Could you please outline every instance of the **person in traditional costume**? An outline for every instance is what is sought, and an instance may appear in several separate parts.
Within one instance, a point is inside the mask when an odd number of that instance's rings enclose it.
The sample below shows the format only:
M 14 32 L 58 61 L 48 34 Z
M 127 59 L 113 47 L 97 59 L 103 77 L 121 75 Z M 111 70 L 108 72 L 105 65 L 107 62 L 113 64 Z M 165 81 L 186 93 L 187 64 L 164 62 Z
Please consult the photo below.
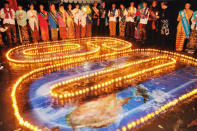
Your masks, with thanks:
M 79 33 L 81 33 L 80 28 L 80 23 L 81 17 L 80 19 L 81 15 L 81 12 L 79 4 L 76 4 L 75 9 L 73 9 L 74 22 L 75 28 L 75 38 L 80 38 L 81 34 Z
M 179 22 L 177 28 L 176 44 L 176 51 L 183 51 L 183 49 L 186 37 L 187 38 L 189 38 L 190 34 L 190 18 L 192 17 L 193 11 L 189 8 L 191 7 L 190 3 L 186 3 L 185 5 L 185 9 L 180 11 L 178 16 L 177 21 Z
M 136 12 L 136 16 L 135 27 L 135 31 L 134 36 L 135 40 L 140 40 L 140 33 L 139 29 L 140 15 L 140 11 L 142 7 L 143 9 L 142 4 L 139 4 Z
M 116 19 L 118 16 L 118 10 L 116 9 L 116 5 L 114 4 L 112 4 L 112 8 L 113 9 L 109 10 L 108 14 L 109 20 L 109 28 L 110 36 L 114 37 L 115 35 L 116 37 Z
M 66 23 L 67 13 L 65 9 L 64 10 L 64 6 L 62 3 L 59 7 L 58 17 L 59 31 L 60 35 L 60 39 L 64 40 L 65 38 L 66 40 L 67 35 L 66 37 L 67 33 L 67 27 Z
M 92 11 L 89 5 L 86 5 L 86 15 L 87 13 L 86 22 L 86 37 L 91 37 L 92 35 Z
M 130 2 L 130 6 L 127 11 L 126 18 L 126 37 L 129 38 L 133 39 L 134 38 L 135 24 L 135 19 L 137 10 L 136 9 L 134 6 L 134 2 Z
M 39 31 L 39 26 L 38 21 L 37 12 L 38 11 L 34 10 L 34 5 L 32 4 L 30 4 L 30 10 L 27 11 L 27 17 L 29 21 L 29 25 L 31 30 L 31 35 L 33 43 L 34 42 L 38 42 L 40 40 Z
M 140 19 L 139 26 L 140 36 L 140 40 L 146 41 L 145 40 L 147 39 L 147 35 L 146 32 L 147 34 L 146 30 L 147 22 L 148 24 L 149 10 L 148 12 L 149 8 L 147 7 L 147 3 L 145 2 L 143 2 L 143 7 L 140 11 Z
M 161 7 L 160 20 L 159 18 L 160 22 L 160 29 L 161 43 L 160 47 L 162 48 L 169 43 L 170 30 L 169 26 L 170 28 L 169 22 L 169 18 L 168 14 L 167 9 L 168 8 L 167 3 L 163 2 L 161 3 Z
M 48 16 L 47 11 L 44 10 L 44 7 L 41 3 L 40 8 L 40 12 L 38 14 L 38 19 L 40 28 L 42 41 L 48 41 L 49 39 L 49 31 L 48 27 L 49 25 L 48 20 Z
M 19 32 L 20 30 L 20 34 L 19 35 L 21 36 L 19 36 L 21 40 L 21 42 L 26 43 L 30 42 L 29 41 L 29 36 L 27 24 L 27 14 L 25 10 L 24 12 L 22 5 L 18 5 L 18 10 L 16 12 L 16 19 L 20 29 Z
M 97 36 L 99 33 L 99 27 L 100 23 L 99 14 L 99 9 L 97 7 L 98 3 L 95 1 L 93 6 L 92 9 L 92 17 L 93 15 L 92 23 L 93 33 L 92 31 L 93 36 Z
M 4 32 L 9 28 L 5 27 L 4 26 L 1 18 L 0 21 L 0 46 L 2 46 L 3 45 L 2 32 Z
M 192 25 L 191 23 L 191 34 L 189 38 L 189 41 L 187 45 L 187 52 L 191 54 L 197 55 L 197 11 L 195 11 L 192 16 L 191 21 Z
M 154 44 L 158 42 L 159 34 L 158 36 L 159 32 L 158 34 L 159 28 L 159 9 L 157 5 L 157 1 L 155 0 L 152 2 L 152 4 L 149 10 L 149 17 L 147 27 L 147 31 L 148 39 Z
M 86 7 L 82 7 L 81 10 L 80 22 L 80 26 L 81 30 L 80 28 L 81 32 L 81 38 L 85 37 L 86 35 L 86 25 L 87 21 L 86 23 L 87 16 L 86 9 L 87 11 Z
M 123 4 L 120 4 L 119 17 L 119 35 L 120 37 L 124 37 L 125 36 L 125 32 L 126 18 L 127 12 Z
M 3 22 L 4 26 L 8 28 L 6 32 L 8 40 L 9 45 L 10 44 L 17 43 L 16 29 L 15 22 L 15 11 L 9 7 L 9 2 L 5 2 L 4 4 L 4 8 L 1 9 L 0 14 L 0 15 L 3 20 Z M 12 40 L 13 37 L 13 42 Z
M 55 41 L 58 40 L 58 13 L 55 8 L 55 6 L 52 2 L 52 4 L 50 4 L 50 11 L 48 13 L 48 19 L 50 27 L 49 25 L 50 28 L 51 34 L 51 40 Z
M 105 2 L 102 2 L 99 10 L 99 18 L 100 16 L 99 20 L 100 18 L 99 30 L 99 34 L 103 36 L 107 35 L 107 27 L 108 23 L 107 16 L 107 11 Z
M 67 16 L 67 20 L 66 18 L 67 22 L 67 38 L 74 38 L 75 36 L 74 20 L 74 18 L 72 10 L 72 5 L 70 4 L 68 5 Z

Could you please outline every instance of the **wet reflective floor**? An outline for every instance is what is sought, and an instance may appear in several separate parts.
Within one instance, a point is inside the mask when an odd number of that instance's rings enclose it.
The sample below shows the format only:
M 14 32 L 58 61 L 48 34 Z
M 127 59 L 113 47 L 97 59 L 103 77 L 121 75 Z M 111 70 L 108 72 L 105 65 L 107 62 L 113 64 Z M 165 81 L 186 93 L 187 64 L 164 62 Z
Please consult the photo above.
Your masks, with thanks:
M 142 131 L 197 131 L 197 97 L 194 97 L 189 100 L 185 101 L 184 103 L 180 104 L 166 113 L 165 113 L 158 118 L 148 123 L 142 127 L 135 130 Z M 0 130 L 3 131 L 11 131 L 15 130 L 20 129 L 25 131 L 27 129 L 21 129 L 14 117 L 13 112 L 11 100 L 10 96 L 11 92 L 11 88 L 17 78 L 29 70 L 24 68 L 17 71 L 10 68 L 4 57 L 1 57 L 1 63 L 3 64 L 4 68 L 5 69 L 0 70 L 0 105 L 1 103 L 0 110 Z M 140 46 L 140 43 L 135 43 L 135 47 L 145 47 L 148 45 L 141 44 Z M 3 49 L 1 50 L 3 55 L 1 56 L 5 56 L 5 52 L 9 49 Z

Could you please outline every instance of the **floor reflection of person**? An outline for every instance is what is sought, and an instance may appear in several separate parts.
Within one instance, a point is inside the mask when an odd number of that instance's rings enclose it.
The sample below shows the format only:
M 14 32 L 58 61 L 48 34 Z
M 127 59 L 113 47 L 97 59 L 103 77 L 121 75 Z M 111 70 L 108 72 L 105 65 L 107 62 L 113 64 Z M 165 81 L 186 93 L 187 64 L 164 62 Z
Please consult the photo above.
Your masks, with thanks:
M 118 10 L 116 9 L 116 5 L 114 4 L 112 4 L 112 8 L 113 9 L 109 10 L 108 14 L 109 20 L 109 30 L 110 34 L 109 32 L 110 36 L 114 37 L 115 35 L 116 37 L 116 19 L 118 16 Z
M 74 18 L 72 10 L 72 5 L 70 4 L 68 5 L 67 16 L 67 38 L 74 38 L 75 36 L 74 30 L 75 32 L 74 23 Z
M 49 26 L 48 19 L 48 15 L 46 11 L 45 12 L 44 7 L 41 3 L 40 8 L 40 10 L 38 14 L 38 19 L 40 28 L 42 41 L 48 41 L 49 39 L 49 33 L 48 24 Z
M 34 9 L 34 5 L 32 4 L 30 4 L 30 10 L 27 11 L 27 17 L 29 21 L 29 25 L 31 30 L 31 35 L 33 43 L 34 42 L 38 42 L 40 40 L 39 31 L 38 19 L 37 15 L 37 11 L 35 10 Z
M 9 2 L 6 1 L 4 4 L 4 8 L 1 9 L 0 14 L 0 15 L 3 20 L 3 22 L 4 26 L 8 28 L 6 32 L 8 40 L 9 45 L 10 44 L 17 43 L 16 29 L 15 24 L 15 11 L 11 8 L 9 6 Z M 12 39 L 13 37 L 13 41 Z
M 52 2 L 52 4 L 50 4 L 50 11 L 48 13 L 48 17 L 51 33 L 51 40 L 58 40 L 58 13 L 55 8 L 55 6 Z
M 64 10 L 64 5 L 62 4 L 61 3 L 59 7 L 58 18 L 59 29 L 60 39 L 64 40 L 65 38 L 66 40 L 67 35 L 66 37 L 67 33 L 67 29 L 66 24 L 67 13 L 65 9 Z
M 24 12 L 22 5 L 19 4 L 18 6 L 18 10 L 16 12 L 16 16 L 17 24 L 19 25 L 20 31 L 21 32 L 19 37 L 21 37 L 21 42 L 25 43 L 29 42 L 29 36 L 27 24 L 27 14 L 25 10 Z
M 191 7 L 190 3 L 186 3 L 185 5 L 185 9 L 180 11 L 179 10 L 179 14 L 177 20 L 179 22 L 177 28 L 176 44 L 176 51 L 182 51 L 184 46 L 185 39 L 188 38 L 189 38 L 190 34 L 190 22 L 189 22 L 191 17 L 193 13 L 193 11 L 189 8 Z

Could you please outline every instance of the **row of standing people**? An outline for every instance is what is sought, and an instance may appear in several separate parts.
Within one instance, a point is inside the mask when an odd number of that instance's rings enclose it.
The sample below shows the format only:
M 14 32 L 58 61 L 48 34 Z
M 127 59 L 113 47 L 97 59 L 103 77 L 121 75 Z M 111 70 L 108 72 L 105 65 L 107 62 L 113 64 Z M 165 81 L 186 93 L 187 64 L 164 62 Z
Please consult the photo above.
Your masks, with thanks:
M 17 20 L 22 38 L 21 38 L 24 42 L 29 40 L 27 24 L 27 19 L 31 30 L 31 36 L 34 43 L 40 40 L 39 33 L 39 28 L 41 33 L 41 37 L 43 41 L 49 41 L 49 31 L 52 40 L 58 40 L 58 32 L 59 30 L 60 39 L 72 38 L 87 37 L 91 37 L 93 32 L 93 36 L 97 36 L 99 33 L 99 29 L 103 35 L 107 35 L 107 25 L 109 25 L 109 36 L 116 36 L 116 26 L 119 21 L 119 35 L 122 37 L 127 36 L 125 37 L 133 39 L 135 34 L 139 34 L 134 38 L 142 40 L 146 40 L 147 36 L 147 24 L 150 25 L 152 32 L 156 32 L 157 29 L 156 22 L 158 20 L 159 16 L 158 10 L 156 8 L 158 2 L 154 1 L 151 8 L 149 9 L 146 2 L 143 2 L 142 6 L 139 5 L 137 9 L 135 7 L 133 2 L 130 3 L 130 6 L 127 10 L 122 3 L 120 6 L 120 9 L 116 9 L 116 5 L 112 3 L 112 9 L 107 12 L 104 1 L 99 9 L 96 1 L 91 9 L 89 5 L 81 7 L 80 9 L 78 3 L 73 10 L 71 4 L 68 5 L 68 10 L 64 10 L 64 5 L 60 5 L 58 12 L 55 8 L 55 5 L 51 3 L 49 12 L 45 11 L 43 5 L 40 5 L 40 10 L 38 13 L 34 8 L 33 4 L 30 5 L 30 10 L 27 11 L 27 13 L 23 10 L 21 5 L 18 6 L 18 9 L 15 14 L 14 10 L 9 8 L 9 4 L 5 2 L 5 7 L 1 11 L 1 17 L 3 20 L 4 25 L 8 28 L 7 32 L 9 43 L 16 43 L 16 34 L 15 19 Z M 168 26 L 165 26 L 164 34 L 168 35 L 169 33 Z M 139 29 L 135 32 L 135 28 Z M 163 17 L 165 20 L 165 13 Z M 12 39 L 11 35 L 13 35 L 13 41 Z
M 158 9 L 157 1 L 153 1 L 149 9 L 146 2 L 144 2 L 135 9 L 134 2 L 130 2 L 130 6 L 126 9 L 123 4 L 120 5 L 120 9 L 116 9 L 116 5 L 112 3 L 112 7 L 108 12 L 103 1 L 99 9 L 96 1 L 91 9 L 89 5 L 80 7 L 78 3 L 73 10 L 71 4 L 68 5 L 68 10 L 64 10 L 64 5 L 60 4 L 58 12 L 56 9 L 54 4 L 50 4 L 50 9 L 48 12 L 44 10 L 44 6 L 40 4 L 40 10 L 41 11 L 37 12 L 32 4 L 30 6 L 30 10 L 27 11 L 27 13 L 23 10 L 21 5 L 19 5 L 15 15 L 14 9 L 9 8 L 9 3 L 5 3 L 5 7 L 1 10 L 0 14 L 4 24 L 7 29 L 6 33 L 8 37 L 9 43 L 17 42 L 16 36 L 15 19 L 17 20 L 22 38 L 23 42 L 29 41 L 28 29 L 27 26 L 27 18 L 31 31 L 31 36 L 34 42 L 40 41 L 39 29 L 41 33 L 41 37 L 43 41 L 48 41 L 50 35 L 52 40 L 58 40 L 58 31 L 59 33 L 60 39 L 73 38 L 88 37 L 95 36 L 99 35 L 99 29 L 103 35 L 107 35 L 107 25 L 109 25 L 109 36 L 116 36 L 116 31 L 117 21 L 119 24 L 119 36 L 133 39 L 133 38 L 145 41 L 147 38 L 152 39 L 157 39 L 158 33 L 164 42 L 164 44 L 170 33 L 169 24 L 169 19 L 166 12 L 167 4 L 163 2 L 161 4 L 161 10 Z M 177 27 L 176 48 L 177 51 L 182 51 L 185 39 L 190 36 L 190 20 L 192 16 L 193 23 L 196 23 L 196 12 L 190 11 L 190 4 L 186 2 L 184 10 L 180 11 L 177 20 L 179 23 Z M 11 36 L 11 35 L 13 35 L 13 40 Z

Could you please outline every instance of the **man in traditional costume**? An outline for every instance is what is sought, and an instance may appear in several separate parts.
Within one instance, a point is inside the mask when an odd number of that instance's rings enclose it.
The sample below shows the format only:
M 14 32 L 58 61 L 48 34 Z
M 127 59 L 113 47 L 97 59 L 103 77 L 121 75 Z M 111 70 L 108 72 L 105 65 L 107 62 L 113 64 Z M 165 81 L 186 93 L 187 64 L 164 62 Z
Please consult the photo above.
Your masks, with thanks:
M 19 36 L 21 40 L 21 42 L 26 43 L 30 42 L 29 41 L 29 36 L 27 24 L 27 14 L 25 10 L 24 12 L 22 5 L 18 5 L 18 10 L 16 12 L 16 19 L 20 29 L 20 34 L 19 35 L 21 36 Z
M 6 32 L 8 39 L 9 44 L 17 43 L 16 29 L 15 24 L 15 11 L 9 7 L 9 2 L 5 2 L 4 4 L 4 8 L 1 9 L 0 14 L 0 15 L 3 20 L 3 22 L 4 26 L 8 28 Z M 13 42 L 12 40 L 13 37 Z
M 48 16 L 47 11 L 44 10 L 44 7 L 41 3 L 40 8 L 40 12 L 38 14 L 38 19 L 41 32 L 42 41 L 48 41 L 49 39 L 49 31 L 48 27 L 49 25 L 48 20 Z
M 48 17 L 51 33 L 51 40 L 55 41 L 58 40 L 58 13 L 55 8 L 55 5 L 52 3 L 50 6 L 50 11 L 48 13 Z
M 86 25 L 87 21 L 86 23 L 87 16 L 86 9 L 87 11 L 86 7 L 82 7 L 81 10 L 80 22 L 80 26 L 81 30 L 80 28 L 81 32 L 81 36 L 82 38 L 86 36 Z
M 147 3 L 145 2 L 143 2 L 143 7 L 140 11 L 140 18 L 139 27 L 140 35 L 140 39 L 145 41 L 147 39 L 146 28 L 148 21 L 149 13 L 148 9 L 149 10 L 147 6 Z
M 148 39 L 154 44 L 158 42 L 158 38 L 159 36 L 158 37 L 159 32 L 158 34 L 159 28 L 159 10 L 157 6 L 157 1 L 155 0 L 152 2 L 152 4 L 149 10 L 149 17 L 147 27 L 147 31 Z
M 108 23 L 107 18 L 107 11 L 105 2 L 102 2 L 102 3 L 99 10 L 99 20 L 100 18 L 99 23 L 99 34 L 103 36 L 107 35 L 107 27 Z
M 97 7 L 98 3 L 95 1 L 93 6 L 92 9 L 92 17 L 93 17 L 92 21 L 93 35 L 93 36 L 97 36 L 99 32 L 100 19 L 99 18 L 99 9 Z
M 189 23 L 191 16 L 192 18 L 193 11 L 189 8 L 192 6 L 188 3 L 185 4 L 185 9 L 180 11 L 178 16 L 177 21 L 179 22 L 177 28 L 176 44 L 176 51 L 182 51 L 184 46 L 185 39 L 188 38 L 189 38 L 190 34 L 190 21 Z
M 64 40 L 65 38 L 66 40 L 67 31 L 67 27 L 66 23 L 67 13 L 65 9 L 64 10 L 64 6 L 62 3 L 59 7 L 58 17 L 59 31 L 60 35 L 60 39 Z
M 38 21 L 37 12 L 38 11 L 34 10 L 34 5 L 32 4 L 30 4 L 30 9 L 31 10 L 27 11 L 27 17 L 29 21 L 29 25 L 31 30 L 32 40 L 34 42 L 38 42 L 40 40 L 39 31 L 39 26 Z
M 109 28 L 110 36 L 114 37 L 116 34 L 116 19 L 118 16 L 118 10 L 116 9 L 116 5 L 114 4 L 112 4 L 112 8 L 113 9 L 109 10 L 108 14 L 109 20 Z
M 92 35 L 92 11 L 89 5 L 86 5 L 86 15 L 87 13 L 86 22 L 86 37 L 91 37 Z
M 123 4 L 120 4 L 119 17 L 119 35 L 120 37 L 124 37 L 125 36 L 125 32 L 126 18 L 127 12 Z
M 72 10 L 72 5 L 70 4 L 68 5 L 67 16 L 67 38 L 74 38 L 75 36 L 74 20 L 74 18 Z
M 126 37 L 129 38 L 133 39 L 134 38 L 135 24 L 135 19 L 137 10 L 136 9 L 134 6 L 134 2 L 130 2 L 130 7 L 128 9 L 126 16 Z
M 81 32 L 80 29 L 80 23 L 81 17 L 80 19 L 81 15 L 81 11 L 79 7 L 79 4 L 76 4 L 75 9 L 73 9 L 74 22 L 75 28 L 75 38 L 80 38 L 81 34 L 79 33 Z
M 166 44 L 167 46 L 169 42 L 168 39 L 169 41 L 170 32 L 169 23 L 169 19 L 167 9 L 168 8 L 167 3 L 163 2 L 161 4 L 160 22 L 160 29 L 161 43 L 160 47 L 163 48 Z

